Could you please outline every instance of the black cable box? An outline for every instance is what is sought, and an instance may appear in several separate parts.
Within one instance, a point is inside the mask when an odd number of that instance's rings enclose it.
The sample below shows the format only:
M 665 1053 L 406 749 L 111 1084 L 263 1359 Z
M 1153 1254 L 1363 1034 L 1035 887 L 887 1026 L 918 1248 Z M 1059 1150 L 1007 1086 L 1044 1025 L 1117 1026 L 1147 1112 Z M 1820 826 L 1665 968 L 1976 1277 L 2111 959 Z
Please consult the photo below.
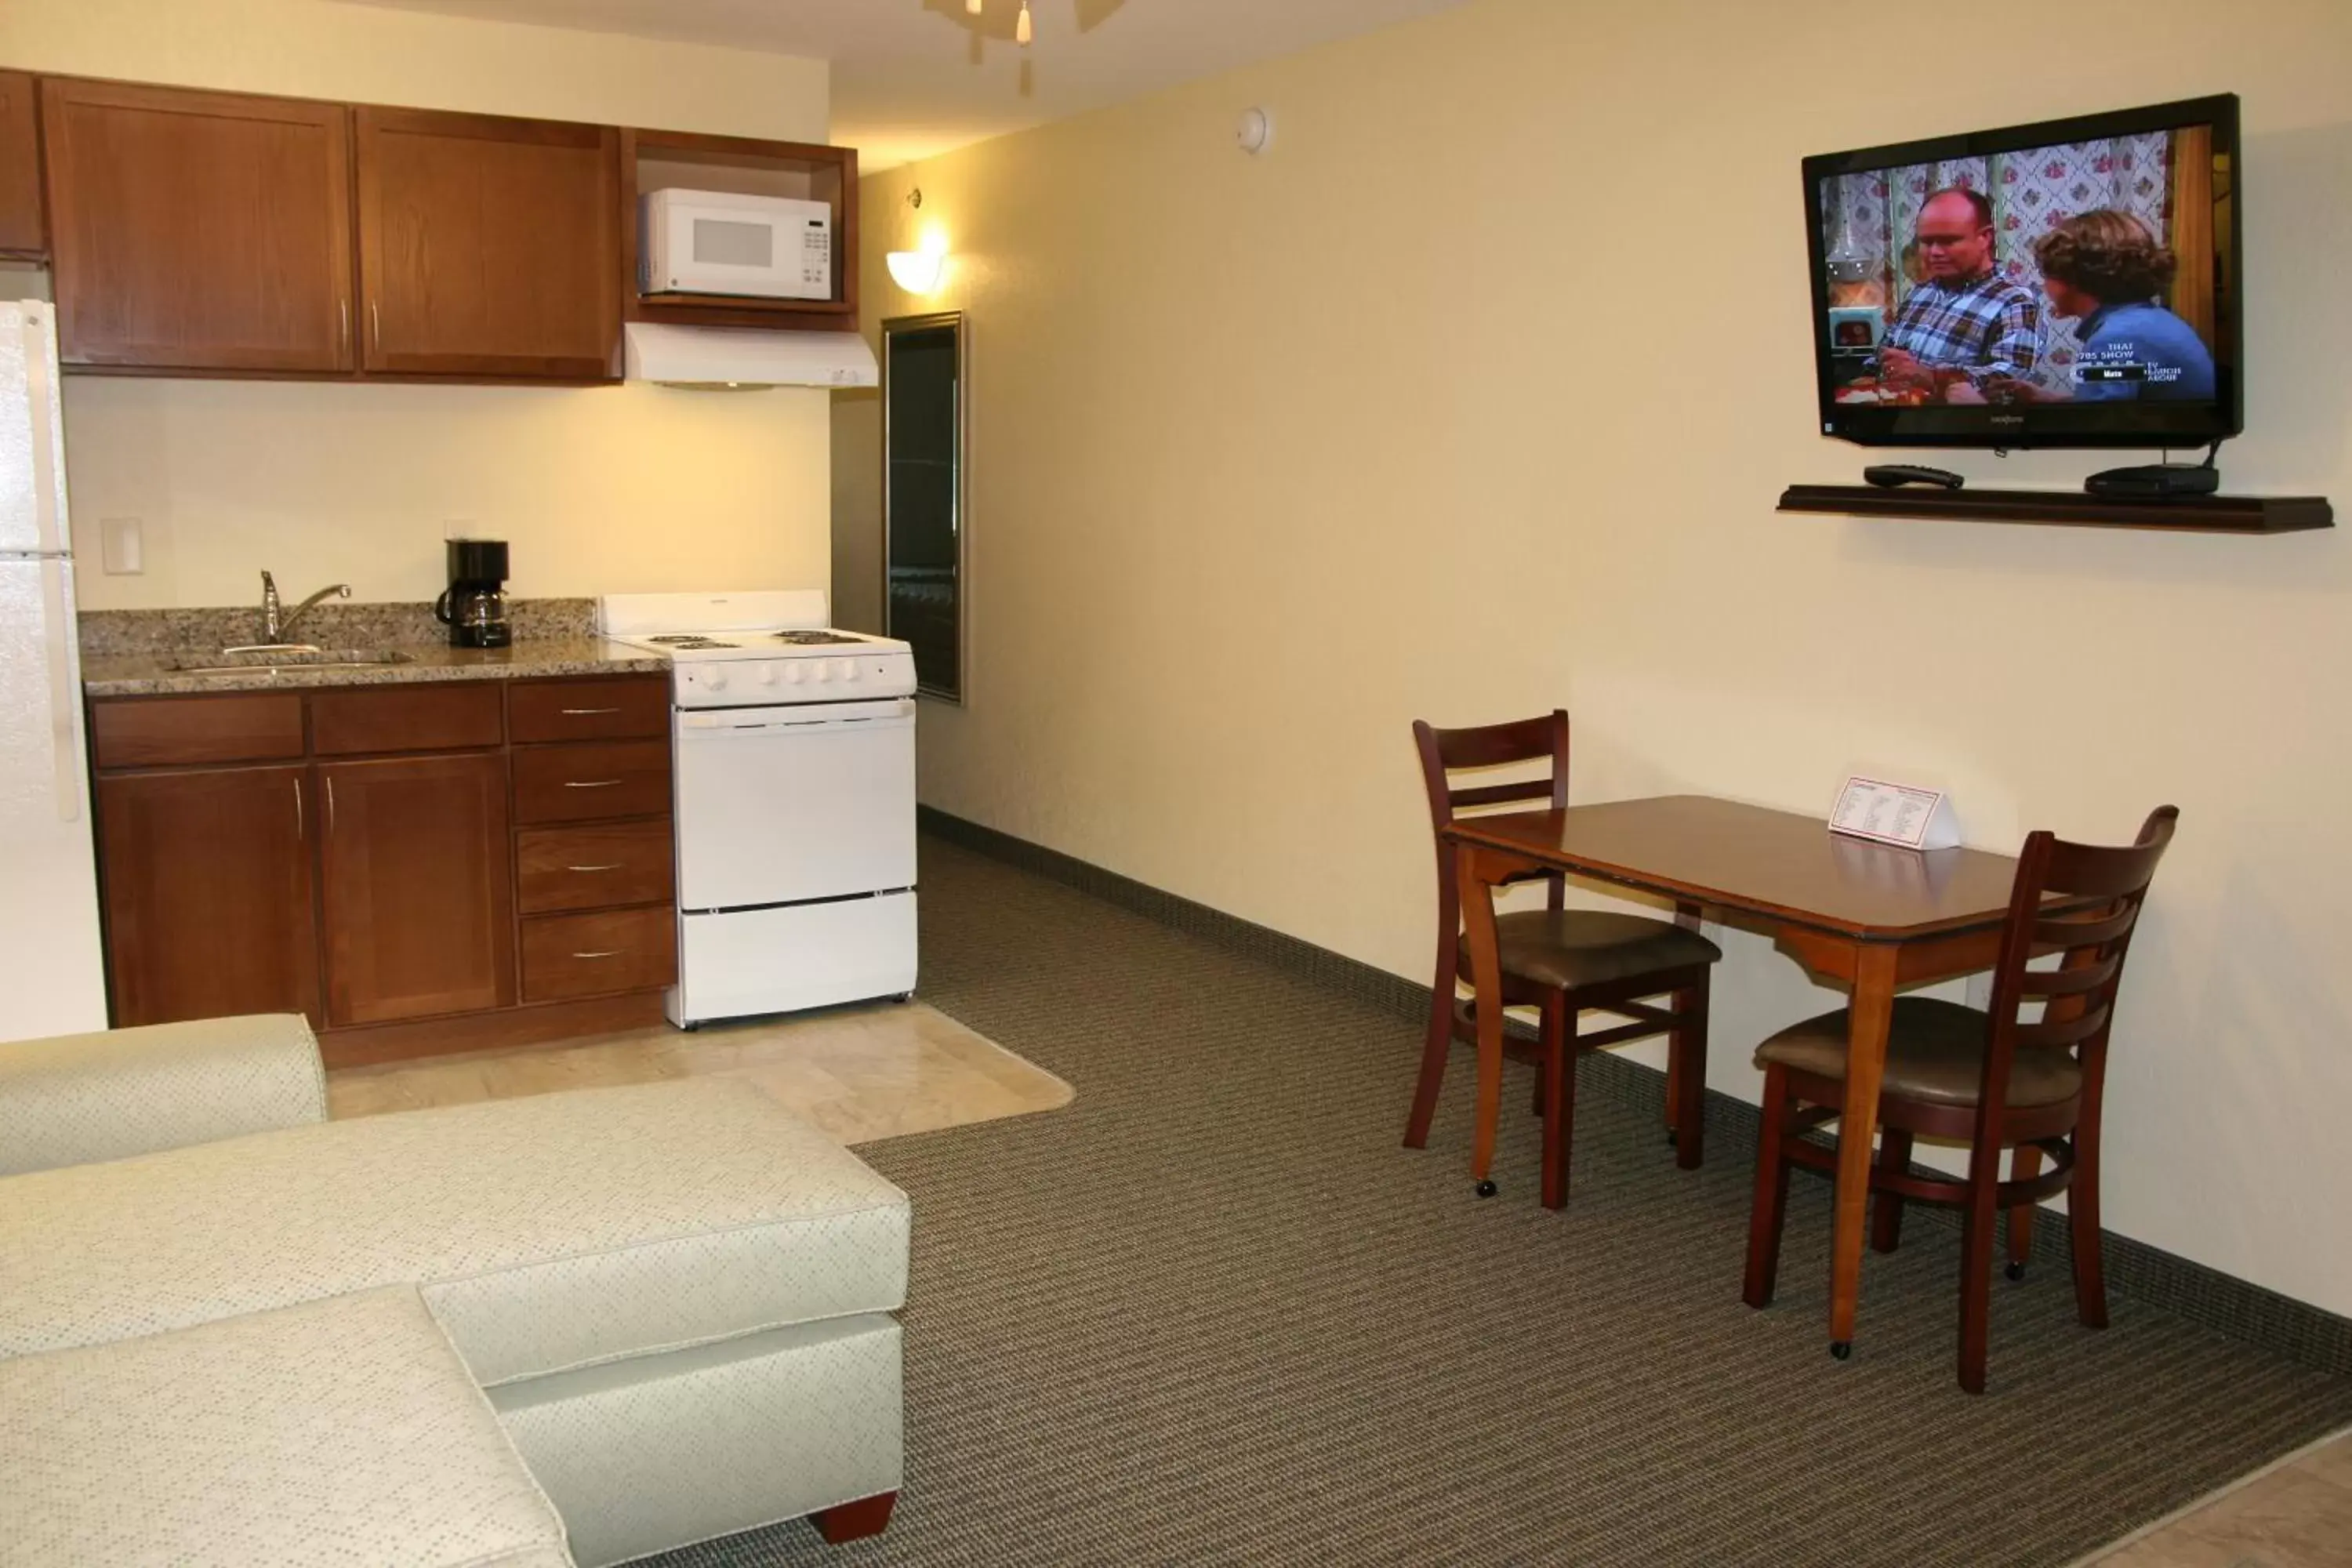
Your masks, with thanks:
M 2160 464 L 2112 468 L 2089 475 L 2084 486 L 2087 493 L 2097 497 L 2128 500 L 2166 500 L 2218 493 L 2220 472 L 2209 464 Z

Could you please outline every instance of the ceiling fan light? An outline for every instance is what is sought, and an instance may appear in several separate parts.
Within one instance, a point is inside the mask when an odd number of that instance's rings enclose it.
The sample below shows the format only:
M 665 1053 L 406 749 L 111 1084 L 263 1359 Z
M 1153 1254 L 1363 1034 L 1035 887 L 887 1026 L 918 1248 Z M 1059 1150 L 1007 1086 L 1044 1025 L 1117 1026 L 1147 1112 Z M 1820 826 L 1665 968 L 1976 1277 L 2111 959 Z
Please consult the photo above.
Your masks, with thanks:
M 983 10 L 983 0 L 966 0 L 965 9 L 968 15 L 976 16 L 982 15 Z
M 1028 1 L 1024 0 L 1016 23 L 1015 34 L 1016 41 L 1023 47 L 1028 46 L 1033 40 L 1033 27 Z

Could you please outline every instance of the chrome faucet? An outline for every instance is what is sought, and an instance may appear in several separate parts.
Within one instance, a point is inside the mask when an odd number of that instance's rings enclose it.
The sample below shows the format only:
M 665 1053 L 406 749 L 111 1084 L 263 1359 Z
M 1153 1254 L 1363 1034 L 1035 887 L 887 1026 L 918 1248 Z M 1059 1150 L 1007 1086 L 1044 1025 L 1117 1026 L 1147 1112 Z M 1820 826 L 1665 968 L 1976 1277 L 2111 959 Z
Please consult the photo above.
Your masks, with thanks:
M 331 595 L 348 599 L 352 592 L 348 584 L 333 584 L 320 590 L 302 600 L 290 611 L 282 610 L 279 594 L 270 572 L 265 570 L 260 573 L 263 587 L 260 647 L 290 647 L 289 635 L 294 626 L 303 615 L 322 600 Z

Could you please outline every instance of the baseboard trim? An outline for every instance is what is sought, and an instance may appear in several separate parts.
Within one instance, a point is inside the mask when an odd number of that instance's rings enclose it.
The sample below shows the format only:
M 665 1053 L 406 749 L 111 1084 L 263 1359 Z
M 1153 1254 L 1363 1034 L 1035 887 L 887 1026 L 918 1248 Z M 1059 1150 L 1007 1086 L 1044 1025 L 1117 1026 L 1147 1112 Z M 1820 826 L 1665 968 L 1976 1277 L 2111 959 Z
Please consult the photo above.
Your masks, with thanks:
M 1418 1023 L 1429 1016 L 1430 988 L 1280 931 L 1116 873 L 1089 862 L 926 805 L 918 809 L 921 830 L 941 840 L 1066 885 L 1161 924 L 1336 991 L 1383 1012 Z M 2323 1372 L 2352 1375 L 2352 1321 L 2110 1230 L 2103 1234 L 2109 1288 L 2221 1333 Z M 1589 1056 L 1581 1073 L 1588 1086 L 1621 1101 L 1664 1108 L 1664 1074 L 1605 1050 Z M 1753 1154 L 1761 1117 L 1757 1107 L 1711 1089 L 1706 1095 L 1707 1136 L 1716 1148 Z M 2038 1226 L 2037 1251 L 2044 1268 L 2063 1268 L 2068 1261 L 2063 1221 Z M 1933 1222 L 1957 1226 L 1956 1212 L 1916 1205 L 1913 1213 Z

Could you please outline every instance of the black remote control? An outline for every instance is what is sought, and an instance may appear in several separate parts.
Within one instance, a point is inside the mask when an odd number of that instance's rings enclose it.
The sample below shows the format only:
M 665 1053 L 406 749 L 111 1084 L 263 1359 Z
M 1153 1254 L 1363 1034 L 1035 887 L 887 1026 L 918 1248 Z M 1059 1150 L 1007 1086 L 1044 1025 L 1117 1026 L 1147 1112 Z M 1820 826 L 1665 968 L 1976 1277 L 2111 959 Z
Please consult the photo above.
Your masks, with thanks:
M 1895 464 L 1868 466 L 1863 472 L 1866 483 L 1882 488 L 1897 488 L 1909 484 L 1929 484 L 1951 489 L 1962 488 L 1965 481 L 1961 475 L 1946 469 L 1920 465 Z

